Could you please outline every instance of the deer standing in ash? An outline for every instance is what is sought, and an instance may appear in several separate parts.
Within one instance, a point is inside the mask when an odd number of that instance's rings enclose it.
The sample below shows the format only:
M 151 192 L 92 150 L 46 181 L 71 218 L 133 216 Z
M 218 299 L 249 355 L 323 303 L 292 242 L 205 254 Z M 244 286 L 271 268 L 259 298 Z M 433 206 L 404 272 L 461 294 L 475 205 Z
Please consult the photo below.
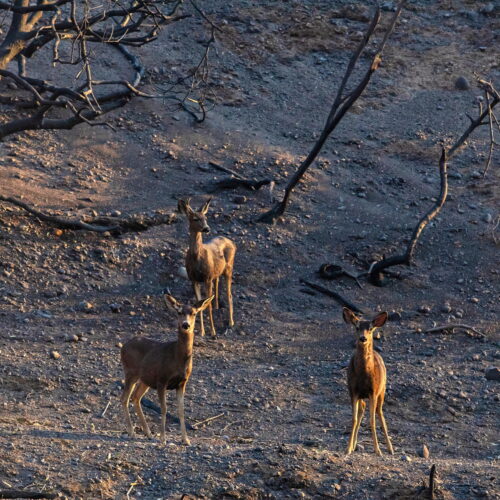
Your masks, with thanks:
M 384 325 L 388 317 L 386 312 L 379 313 L 372 321 L 361 320 L 349 308 L 343 308 L 343 317 L 346 322 L 354 325 L 358 336 L 355 352 L 352 357 L 347 372 L 348 385 L 352 406 L 352 426 L 347 453 L 348 455 L 356 449 L 358 433 L 366 406 L 365 399 L 369 399 L 370 407 L 370 423 L 375 451 L 378 455 L 382 455 L 378 442 L 376 430 L 376 415 L 378 415 L 386 440 L 389 452 L 394 453 L 383 413 L 383 407 L 386 385 L 386 369 L 382 357 L 373 348 L 373 333 L 375 329 Z
M 166 441 L 165 431 L 166 423 L 166 391 L 175 389 L 177 394 L 177 404 L 183 443 L 190 444 L 186 431 L 184 416 L 184 392 L 192 370 L 192 358 L 195 320 L 197 314 L 204 310 L 211 302 L 213 297 L 197 302 L 194 306 L 182 305 L 172 295 L 166 295 L 166 303 L 178 314 L 178 337 L 176 342 L 164 342 L 142 337 L 136 337 L 125 343 L 121 349 L 121 359 L 125 377 L 125 384 L 121 399 L 128 433 L 131 437 L 135 436 L 129 411 L 129 402 L 131 398 L 139 416 L 144 433 L 151 439 L 152 435 L 141 408 L 141 399 L 151 387 L 157 390 L 161 407 L 161 441 L 164 445 Z
M 186 254 L 186 269 L 188 277 L 192 284 L 196 298 L 201 301 L 202 297 L 201 287 L 205 286 L 205 297 L 211 297 L 215 285 L 215 308 L 219 309 L 219 279 L 223 274 L 226 280 L 229 317 L 229 327 L 234 326 L 233 315 L 232 284 L 232 277 L 236 246 L 231 240 L 225 237 L 215 237 L 206 243 L 202 242 L 202 233 L 210 233 L 206 217 L 211 200 L 210 198 L 198 211 L 192 209 L 188 200 L 179 200 L 178 205 L 179 211 L 187 216 L 189 224 L 189 247 Z M 213 318 L 212 303 L 208 308 L 212 336 L 216 335 Z M 203 313 L 200 313 L 200 322 L 201 336 L 205 335 L 203 319 Z

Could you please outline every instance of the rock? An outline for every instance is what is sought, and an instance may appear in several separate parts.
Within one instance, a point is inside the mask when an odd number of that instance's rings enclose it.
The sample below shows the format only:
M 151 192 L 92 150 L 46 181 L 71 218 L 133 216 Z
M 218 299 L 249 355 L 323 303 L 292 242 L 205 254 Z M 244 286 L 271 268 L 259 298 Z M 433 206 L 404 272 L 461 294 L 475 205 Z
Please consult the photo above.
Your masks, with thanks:
M 493 218 L 491 213 L 485 213 L 482 218 L 484 222 L 489 223 L 491 223 Z
M 455 88 L 459 90 L 468 90 L 470 89 L 470 85 L 468 80 L 465 77 L 461 76 L 455 80 Z
M 473 171 L 471 175 L 471 178 L 476 179 L 481 179 L 483 176 L 484 175 L 480 172 L 476 170 L 477 171 Z
M 470 302 L 475 304 L 479 303 L 479 299 L 476 297 L 471 297 L 470 300 Z
M 422 447 L 419 452 L 419 456 L 425 459 L 429 458 L 429 454 L 430 455 L 428 447 L 424 444 L 423 443 Z
M 120 304 L 114 303 L 113 303 L 109 305 L 110 309 L 113 313 L 119 313 L 121 309 Z
M 83 301 L 78 304 L 78 309 L 81 311 L 88 312 L 92 310 L 94 306 L 93 305 L 92 303 L 85 301 Z
M 487 380 L 489 380 L 500 381 L 500 369 L 497 367 L 488 367 L 485 372 L 485 376 Z
M 431 312 L 431 308 L 427 305 L 422 305 L 418 307 L 418 312 L 422 313 L 427 314 Z
M 55 351 L 51 351 L 50 355 L 52 359 L 57 360 L 61 358 L 61 356 L 59 352 Z
M 412 461 L 411 457 L 407 455 L 403 455 L 401 458 L 401 460 L 406 462 L 410 462 Z
M 182 266 L 178 268 L 177 272 L 178 276 L 184 279 L 189 279 L 188 276 L 186 268 L 183 266 Z
M 79 337 L 75 334 L 73 335 L 67 335 L 65 338 L 66 342 L 77 342 L 79 341 Z
M 237 204 L 243 204 L 247 202 L 247 197 L 242 195 L 238 195 L 233 198 L 233 202 Z
M 442 307 L 441 306 L 441 311 L 445 313 L 450 313 L 452 310 L 451 305 L 448 303 L 444 303 Z
M 114 217 L 120 217 L 122 214 L 122 212 L 118 210 L 114 210 L 111 212 L 111 216 Z

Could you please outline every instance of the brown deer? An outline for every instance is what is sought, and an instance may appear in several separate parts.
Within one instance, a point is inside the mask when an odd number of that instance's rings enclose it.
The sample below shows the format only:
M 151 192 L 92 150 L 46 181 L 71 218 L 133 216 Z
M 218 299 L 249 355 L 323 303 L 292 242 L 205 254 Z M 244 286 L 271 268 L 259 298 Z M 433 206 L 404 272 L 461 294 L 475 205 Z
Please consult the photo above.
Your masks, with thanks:
M 347 373 L 348 385 L 352 406 L 352 428 L 347 453 L 348 455 L 356 449 L 358 432 L 364 413 L 366 405 L 365 399 L 369 398 L 370 406 L 370 423 L 375 451 L 378 455 L 382 455 L 378 442 L 376 431 L 376 414 L 378 415 L 390 453 L 394 455 L 394 452 L 383 413 L 383 407 L 386 385 L 386 369 L 382 357 L 373 348 L 373 333 L 375 329 L 383 326 L 389 315 L 385 312 L 380 313 L 371 321 L 360 320 L 349 308 L 343 308 L 343 317 L 346 323 L 350 323 L 354 325 L 359 336 L 356 343 L 356 349 L 351 359 Z
M 184 416 L 184 397 L 185 387 L 192 371 L 192 357 L 195 321 L 196 315 L 209 305 L 213 297 L 197 302 L 194 306 L 182 305 L 172 295 L 166 295 L 166 303 L 178 314 L 178 337 L 176 342 L 163 342 L 141 337 L 136 337 L 125 343 L 121 349 L 121 360 L 125 376 L 125 384 L 121 398 L 128 432 L 131 437 L 135 437 L 129 410 L 129 402 L 131 397 L 141 422 L 142 428 L 146 435 L 151 439 L 152 435 L 141 408 L 141 399 L 151 387 L 157 390 L 161 407 L 161 443 L 166 444 L 165 430 L 166 422 L 166 391 L 175 389 L 177 394 L 177 404 L 183 443 L 190 444 L 186 431 Z
M 202 299 L 201 288 L 204 284 L 206 297 L 211 297 L 215 284 L 215 308 L 219 309 L 219 279 L 223 274 L 226 280 L 229 315 L 229 327 L 234 326 L 233 315 L 232 284 L 232 277 L 236 246 L 230 239 L 223 237 L 216 237 L 204 244 L 202 240 L 202 234 L 210 231 L 206 217 L 211 200 L 210 198 L 197 212 L 190 207 L 189 200 L 178 200 L 178 210 L 187 216 L 189 224 L 189 247 L 186 254 L 186 269 L 188 277 L 192 284 L 197 301 Z M 216 336 L 212 310 L 212 303 L 208 307 L 212 336 Z M 201 336 L 205 335 L 203 319 L 203 312 L 200 317 Z

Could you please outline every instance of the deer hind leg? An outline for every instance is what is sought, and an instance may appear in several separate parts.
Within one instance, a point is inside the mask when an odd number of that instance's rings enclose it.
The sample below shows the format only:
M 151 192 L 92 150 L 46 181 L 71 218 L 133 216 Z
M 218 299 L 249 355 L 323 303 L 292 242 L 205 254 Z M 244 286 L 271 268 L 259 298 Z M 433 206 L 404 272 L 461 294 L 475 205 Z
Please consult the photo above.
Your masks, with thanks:
M 394 454 L 394 452 L 391 440 L 389 436 L 387 427 L 383 412 L 384 395 L 382 394 L 379 398 L 377 408 L 377 413 L 384 433 L 386 441 L 390 454 Z
M 196 298 L 198 301 L 202 300 L 201 285 L 200 283 L 193 283 L 193 287 Z M 201 336 L 205 336 L 205 332 L 203 318 L 203 312 L 202 310 L 199 314 L 200 324 L 200 330 Z
M 208 307 L 208 311 L 211 329 L 212 337 L 216 337 L 216 332 L 214 324 L 213 315 L 213 310 L 212 303 L 210 303 Z M 206 289 L 206 296 L 207 298 L 212 296 L 213 294 L 213 280 L 208 280 L 205 285 Z
M 166 443 L 166 386 L 158 386 L 158 395 L 160 403 L 161 411 L 161 418 L 160 439 L 162 444 L 165 445 Z
M 366 402 L 363 400 L 359 400 L 358 408 L 357 421 L 354 438 L 353 447 L 353 451 L 355 451 L 357 446 L 357 442 L 359 429 L 363 418 L 366 406 Z
M 178 415 L 180 422 L 182 438 L 184 444 L 190 445 L 190 441 L 187 435 L 185 422 L 184 407 L 184 403 L 185 383 L 178 387 L 176 393 L 177 397 L 177 401 Z
M 233 268 L 228 266 L 224 272 L 226 281 L 227 291 L 227 298 L 229 314 L 229 326 L 230 328 L 234 326 L 233 314 L 233 310 L 232 287 L 232 276 Z
M 350 437 L 347 452 L 348 455 L 354 451 L 354 446 L 353 446 L 355 438 L 355 430 L 357 426 L 358 412 L 358 408 L 360 401 L 355 397 L 353 397 L 352 402 L 352 425 Z
M 215 305 L 215 309 L 218 310 L 219 308 L 219 278 L 218 276 L 215 280 L 215 300 L 214 298 Z
M 132 423 L 129 410 L 129 403 L 132 392 L 135 386 L 138 379 L 135 377 L 126 377 L 125 383 L 121 398 L 121 402 L 125 418 L 125 422 L 127 429 L 128 433 L 131 437 L 135 437 L 135 432 Z
M 142 398 L 149 389 L 147 385 L 142 382 L 139 382 L 134 391 L 132 396 L 132 400 L 134 404 L 141 423 L 142 428 L 147 437 L 151 439 L 152 435 L 142 410 L 141 403 Z
M 376 429 L 376 412 L 378 401 L 378 397 L 373 394 L 370 398 L 370 425 L 372 433 L 373 440 L 375 453 L 381 456 L 382 453 L 379 447 Z

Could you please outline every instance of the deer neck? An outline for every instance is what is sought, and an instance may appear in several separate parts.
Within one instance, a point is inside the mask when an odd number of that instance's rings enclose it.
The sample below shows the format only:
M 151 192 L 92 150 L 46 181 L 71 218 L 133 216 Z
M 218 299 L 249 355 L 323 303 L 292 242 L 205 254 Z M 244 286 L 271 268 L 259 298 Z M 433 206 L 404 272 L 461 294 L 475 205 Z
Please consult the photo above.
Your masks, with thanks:
M 365 372 L 369 372 L 373 370 L 374 362 L 373 341 L 369 340 L 364 343 L 358 341 L 356 349 L 356 359 L 358 366 L 361 370 Z
M 203 246 L 202 236 L 201 232 L 197 231 L 190 231 L 189 246 L 189 253 L 197 259 L 201 257 Z
M 194 330 L 187 333 L 179 331 L 178 333 L 178 337 L 176 349 L 177 353 L 177 358 L 182 361 L 188 361 L 192 357 L 194 337 Z

